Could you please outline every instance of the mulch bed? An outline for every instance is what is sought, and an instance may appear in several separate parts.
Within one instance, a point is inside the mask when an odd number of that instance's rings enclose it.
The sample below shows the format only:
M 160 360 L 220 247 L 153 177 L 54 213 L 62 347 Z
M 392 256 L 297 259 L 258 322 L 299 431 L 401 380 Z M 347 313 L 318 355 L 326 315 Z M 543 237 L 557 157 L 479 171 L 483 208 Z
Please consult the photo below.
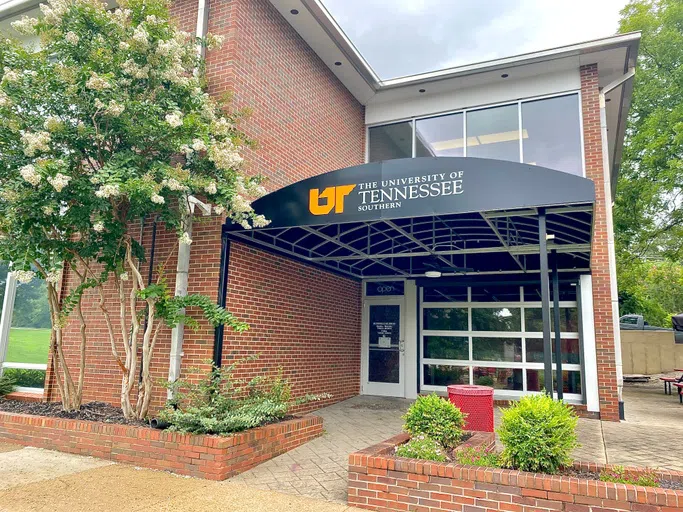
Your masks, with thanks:
M 558 473 L 559 475 L 599 481 L 600 479 L 600 473 L 596 472 L 582 471 L 572 468 L 565 468 Z M 659 482 L 659 488 L 678 490 L 683 490 L 683 482 L 666 480 L 664 480 Z
M 102 402 L 90 402 L 82 405 L 79 411 L 67 412 L 63 411 L 61 407 L 61 403 L 55 402 L 29 402 L 14 400 L 0 399 L 0 411 L 20 414 L 24 414 L 91 421 L 113 424 L 120 424 L 149 427 L 148 422 L 137 420 L 128 420 L 123 415 L 121 409 Z

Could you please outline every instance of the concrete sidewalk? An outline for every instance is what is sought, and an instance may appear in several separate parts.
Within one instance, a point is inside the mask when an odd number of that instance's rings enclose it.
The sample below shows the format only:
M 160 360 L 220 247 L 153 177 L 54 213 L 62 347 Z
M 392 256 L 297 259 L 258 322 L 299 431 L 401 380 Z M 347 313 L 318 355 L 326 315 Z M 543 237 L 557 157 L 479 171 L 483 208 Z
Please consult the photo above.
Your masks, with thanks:
M 281 512 L 338 512 L 358 510 L 342 504 L 258 489 L 234 482 L 212 482 L 193 478 L 176 476 L 168 473 L 115 464 L 87 457 L 76 456 L 32 448 L 25 448 L 0 444 L 0 512 L 48 511 L 53 512 L 74 512 L 98 510 L 109 511 L 178 511 L 197 512 L 209 510 L 227 510 L 231 512 Z

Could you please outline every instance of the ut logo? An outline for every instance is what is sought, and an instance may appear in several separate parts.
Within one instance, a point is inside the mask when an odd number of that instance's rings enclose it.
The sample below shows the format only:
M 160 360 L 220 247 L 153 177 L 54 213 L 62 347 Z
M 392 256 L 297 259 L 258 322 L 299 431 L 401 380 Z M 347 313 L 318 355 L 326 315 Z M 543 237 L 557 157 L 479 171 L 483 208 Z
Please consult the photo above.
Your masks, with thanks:
M 309 190 L 309 211 L 314 215 L 325 215 L 330 213 L 333 208 L 336 213 L 343 213 L 344 209 L 344 198 L 354 189 L 356 185 L 345 185 L 325 188 L 321 194 L 318 188 Z M 325 203 L 321 205 L 320 202 L 321 198 L 325 198 Z

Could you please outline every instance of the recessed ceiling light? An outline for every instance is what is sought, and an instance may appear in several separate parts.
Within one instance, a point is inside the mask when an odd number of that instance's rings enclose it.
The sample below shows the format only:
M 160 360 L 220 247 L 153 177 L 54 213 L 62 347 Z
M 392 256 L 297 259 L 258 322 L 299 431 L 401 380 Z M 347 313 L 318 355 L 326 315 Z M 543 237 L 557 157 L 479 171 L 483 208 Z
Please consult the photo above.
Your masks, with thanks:
M 426 91 L 426 89 L 419 89 L 420 94 L 421 93 L 425 93 Z
M 296 9 L 291 9 L 290 12 L 292 15 L 298 15 L 299 13 L 300 12 Z
M 341 66 L 342 64 L 342 62 L 338 61 L 337 60 L 334 64 L 336 65 L 334 66 Z
M 443 274 L 439 271 L 435 270 L 430 270 L 425 272 L 425 277 L 432 278 L 440 278 L 442 275 Z
M 508 78 L 509 74 L 505 73 L 501 75 L 501 78 Z

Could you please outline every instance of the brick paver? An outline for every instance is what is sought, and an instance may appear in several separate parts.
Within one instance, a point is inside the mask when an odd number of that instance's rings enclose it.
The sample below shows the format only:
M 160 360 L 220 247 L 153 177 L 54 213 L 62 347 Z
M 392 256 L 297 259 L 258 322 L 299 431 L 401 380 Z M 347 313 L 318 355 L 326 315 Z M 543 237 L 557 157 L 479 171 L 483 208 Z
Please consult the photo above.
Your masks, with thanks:
M 402 415 L 410 404 L 409 400 L 363 396 L 359 396 L 315 412 L 324 418 L 325 432 L 323 436 L 231 479 L 261 489 L 274 490 L 337 502 L 346 502 L 348 454 L 389 438 L 401 431 Z M 626 387 L 625 393 L 627 421 L 619 423 L 584 419 L 579 420 L 578 433 L 581 446 L 573 453 L 577 460 L 628 465 L 638 465 L 683 470 L 683 451 L 680 447 L 680 441 L 683 437 L 683 406 L 679 406 L 677 396 L 665 396 L 659 386 L 650 385 L 643 387 Z M 501 417 L 498 408 L 495 415 L 497 425 Z

